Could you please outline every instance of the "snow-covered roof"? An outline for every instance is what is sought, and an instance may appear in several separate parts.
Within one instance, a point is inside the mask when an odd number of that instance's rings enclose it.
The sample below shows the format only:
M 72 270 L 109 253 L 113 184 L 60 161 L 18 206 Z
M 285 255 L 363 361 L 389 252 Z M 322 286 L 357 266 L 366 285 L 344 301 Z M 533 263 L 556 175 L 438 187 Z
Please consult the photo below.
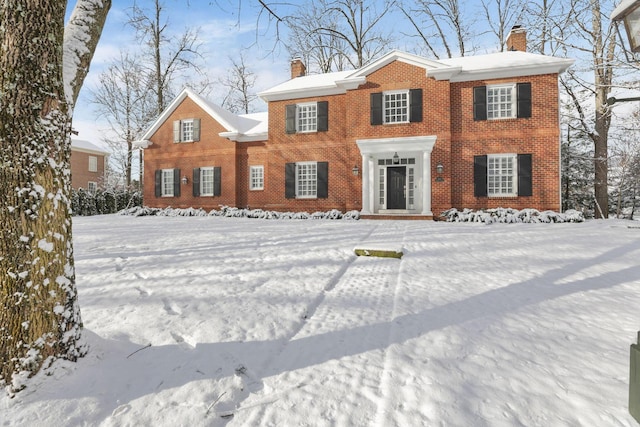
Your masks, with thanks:
M 364 78 L 348 80 L 348 77 L 355 72 L 354 70 L 344 71 L 303 76 L 292 79 L 257 94 L 266 101 L 273 101 L 306 97 L 311 97 L 346 93 L 346 89 L 355 89 L 359 85 L 365 82 Z
M 188 97 L 193 101 L 222 126 L 227 130 L 218 135 L 234 141 L 244 142 L 247 141 L 261 141 L 267 139 L 267 133 L 268 113 L 258 113 L 241 115 L 237 115 L 206 99 L 197 94 L 189 88 L 185 88 L 172 102 L 163 112 L 139 140 L 134 142 L 134 146 L 141 148 L 146 148 L 153 143 L 149 140 L 153 135 L 183 101 Z
M 84 152 L 101 155 L 109 155 L 109 152 L 86 140 L 76 139 L 72 138 L 71 145 L 72 151 L 79 151 Z
M 510 51 L 481 55 L 448 59 L 434 60 L 397 50 L 393 50 L 380 58 L 357 70 L 330 73 L 297 77 L 266 90 L 258 94 L 266 101 L 274 101 L 326 95 L 334 95 L 344 93 L 348 90 L 356 88 L 365 82 L 367 76 L 394 61 L 399 61 L 420 67 L 425 69 L 427 76 L 440 80 L 448 80 L 452 82 L 457 82 L 556 73 L 560 73 L 566 70 L 574 61 L 570 59 L 560 58 L 519 51 Z

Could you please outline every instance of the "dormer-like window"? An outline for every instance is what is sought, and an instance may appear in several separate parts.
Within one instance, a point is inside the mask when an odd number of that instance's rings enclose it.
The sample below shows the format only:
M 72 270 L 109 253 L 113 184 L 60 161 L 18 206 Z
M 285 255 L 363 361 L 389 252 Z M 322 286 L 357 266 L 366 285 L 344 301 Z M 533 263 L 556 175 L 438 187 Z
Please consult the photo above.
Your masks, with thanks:
M 177 120 L 173 122 L 174 142 L 195 142 L 200 140 L 200 119 L 191 118 L 193 119 L 189 119 Z

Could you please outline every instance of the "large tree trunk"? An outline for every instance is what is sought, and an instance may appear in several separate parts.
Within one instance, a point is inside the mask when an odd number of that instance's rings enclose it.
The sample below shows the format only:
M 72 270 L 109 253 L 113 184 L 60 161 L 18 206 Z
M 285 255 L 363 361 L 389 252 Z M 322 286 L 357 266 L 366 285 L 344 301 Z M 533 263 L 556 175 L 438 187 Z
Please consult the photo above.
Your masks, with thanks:
M 78 60 L 73 73 L 63 76 L 63 52 L 64 18 L 67 0 L 4 0 L 0 6 L 0 181 L 0 224 L 2 235 L 0 243 L 0 384 L 4 383 L 12 393 L 24 388 L 26 379 L 57 358 L 76 360 L 85 350 L 80 343 L 81 322 L 76 290 L 71 228 L 70 195 L 70 157 L 71 103 L 75 101 L 105 20 L 93 19 L 92 11 L 105 18 L 110 5 L 110 1 L 80 0 L 87 26 L 84 43 L 73 46 Z M 94 25 L 98 26 L 97 34 L 89 34 Z

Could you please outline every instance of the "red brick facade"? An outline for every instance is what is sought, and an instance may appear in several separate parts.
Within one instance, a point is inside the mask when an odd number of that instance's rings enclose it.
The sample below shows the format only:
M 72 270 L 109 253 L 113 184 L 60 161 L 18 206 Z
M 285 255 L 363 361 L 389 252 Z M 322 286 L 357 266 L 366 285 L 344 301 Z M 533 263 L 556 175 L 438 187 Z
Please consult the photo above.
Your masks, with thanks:
M 190 92 L 175 103 L 145 136 L 144 167 L 144 201 L 146 205 L 158 207 L 201 207 L 208 210 L 223 205 L 285 211 L 361 210 L 363 214 L 434 216 L 447 209 L 504 207 L 560 210 L 559 104 L 558 72 L 535 73 L 498 78 L 474 80 L 444 77 L 442 69 L 460 72 L 458 67 L 429 62 L 422 63 L 407 54 L 393 54 L 386 59 L 347 77 L 354 83 L 340 90 L 342 74 L 336 78 L 336 89 L 331 91 L 309 87 L 310 97 L 294 85 L 304 85 L 306 80 L 292 80 L 283 85 L 283 90 L 266 91 L 263 96 L 268 102 L 268 138 L 228 139 L 229 132 L 235 135 L 232 123 L 206 107 L 201 99 Z M 514 193 L 507 197 L 477 195 L 478 157 L 496 154 L 524 155 L 530 160 L 529 189 L 518 192 L 519 180 Z M 530 100 L 525 109 L 530 113 L 523 118 L 483 119 L 474 116 L 474 87 L 524 84 L 530 88 Z M 399 91 L 417 91 L 421 106 L 412 100 L 407 110 L 416 107 L 416 119 L 390 124 L 373 124 L 373 98 L 378 94 Z M 287 132 L 287 109 L 298 103 L 326 103 L 328 113 L 327 128 L 311 132 Z M 292 194 L 290 169 L 285 165 L 299 162 L 318 162 L 318 197 L 304 198 Z M 193 170 L 207 166 L 221 167 L 220 195 L 212 196 L 193 196 Z M 187 184 L 180 183 L 180 196 L 157 197 L 156 170 L 180 169 L 180 178 L 187 177 Z M 174 142 L 174 120 L 200 119 L 200 139 L 195 142 Z M 264 189 L 250 190 L 250 166 L 262 166 L 264 171 Z M 328 166 L 326 196 L 321 196 L 320 162 Z M 396 201 L 391 202 L 392 188 L 403 192 Z M 312 86 L 316 81 L 311 76 L 295 78 L 308 80 Z
M 103 187 L 105 178 L 105 168 L 108 156 L 108 153 L 91 144 L 86 141 L 73 141 L 70 160 L 72 183 L 72 188 L 89 190 L 91 186 L 95 185 L 95 189 Z

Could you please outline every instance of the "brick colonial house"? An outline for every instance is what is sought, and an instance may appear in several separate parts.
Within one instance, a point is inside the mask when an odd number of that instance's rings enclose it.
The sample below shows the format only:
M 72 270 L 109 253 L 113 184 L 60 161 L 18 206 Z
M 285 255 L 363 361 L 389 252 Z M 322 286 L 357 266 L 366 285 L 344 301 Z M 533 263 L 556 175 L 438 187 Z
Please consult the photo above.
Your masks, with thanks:
M 70 163 L 71 167 L 72 188 L 77 189 L 81 188 L 86 190 L 93 191 L 104 185 L 106 167 L 108 161 L 109 153 L 89 141 L 76 139 L 72 139 Z
M 183 91 L 136 144 L 144 149 L 144 204 L 156 207 L 201 207 L 208 210 L 223 205 L 285 211 L 359 210 L 366 217 L 430 218 L 449 208 L 480 208 L 503 207 L 560 210 L 560 139 L 558 74 L 566 70 L 574 61 L 526 52 L 526 32 L 516 27 L 509 36 L 506 52 L 436 61 L 395 50 L 358 70 L 305 76 L 305 66 L 297 59 L 291 63 L 291 79 L 259 94 L 268 104 L 268 113 L 235 116 L 189 90 Z

